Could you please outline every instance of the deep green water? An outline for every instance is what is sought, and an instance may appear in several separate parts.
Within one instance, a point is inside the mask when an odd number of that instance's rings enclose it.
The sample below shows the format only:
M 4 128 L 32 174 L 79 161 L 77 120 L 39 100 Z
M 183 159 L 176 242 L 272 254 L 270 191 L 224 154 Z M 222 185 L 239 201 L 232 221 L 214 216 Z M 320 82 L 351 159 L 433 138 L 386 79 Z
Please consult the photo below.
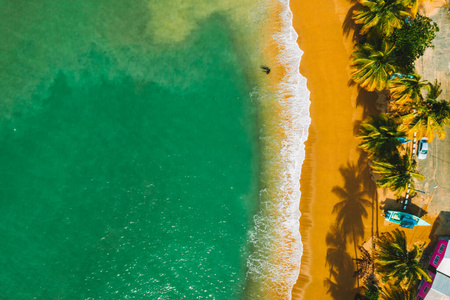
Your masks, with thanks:
M 50 1 L 2 1 L 0 7 L 1 72 L 0 107 L 0 299 L 221 299 L 239 299 L 244 297 L 248 234 L 256 204 L 257 169 L 256 118 L 240 56 L 233 44 L 231 24 L 219 13 L 201 18 L 183 37 L 170 41 L 157 40 L 158 34 L 145 22 L 157 13 L 140 1 L 127 5 L 124 1 L 69 3 Z

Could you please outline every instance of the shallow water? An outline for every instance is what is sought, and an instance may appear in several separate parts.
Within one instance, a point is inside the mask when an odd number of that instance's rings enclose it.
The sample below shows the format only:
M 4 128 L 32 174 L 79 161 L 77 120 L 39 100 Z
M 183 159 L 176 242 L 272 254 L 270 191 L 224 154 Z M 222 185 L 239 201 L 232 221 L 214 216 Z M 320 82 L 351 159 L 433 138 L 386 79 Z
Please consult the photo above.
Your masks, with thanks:
M 2 216 L 1 221 L 1 294 L 12 299 L 49 298 L 87 298 L 104 299 L 148 296 L 152 299 L 191 299 L 197 297 L 224 299 L 241 295 L 245 284 L 246 238 L 257 197 L 253 191 L 257 181 L 253 127 L 255 121 L 246 84 L 235 53 L 232 48 L 225 21 L 221 17 L 202 20 L 202 29 L 197 29 L 181 47 L 168 47 L 165 54 L 145 51 L 144 66 L 138 66 L 139 57 L 131 57 L 136 63 L 131 71 L 121 65 L 117 57 L 128 57 L 127 52 L 139 53 L 139 48 L 105 48 L 101 42 L 86 43 L 84 48 L 77 44 L 77 57 L 70 60 L 75 66 L 63 61 L 53 70 L 39 70 L 45 59 L 59 58 L 64 49 L 52 49 L 52 53 L 44 53 L 29 45 L 7 54 L 17 56 L 13 67 L 20 73 L 31 70 L 16 80 L 27 84 L 41 74 L 43 82 L 33 88 L 31 97 L 16 100 L 10 113 L 7 109 L 2 112 L 0 163 Z M 23 44 L 33 44 L 40 49 L 45 43 L 64 48 L 71 47 L 64 42 L 57 45 L 48 31 L 41 42 L 36 36 L 13 36 Z M 24 95 L 21 91 L 8 86 L 9 95 Z M 61 17 L 51 27 L 56 31 Z
M 88 299 L 134 298 L 165 299 L 268 299 L 274 287 L 286 293 L 295 281 L 300 259 L 298 228 L 298 180 L 301 157 L 300 137 L 305 140 L 308 120 L 295 124 L 295 109 L 308 107 L 302 102 L 293 104 L 298 84 L 298 52 L 286 56 L 293 60 L 293 77 L 288 77 L 280 87 L 291 96 L 287 97 L 275 87 L 264 87 L 265 74 L 259 68 L 269 61 L 275 74 L 281 59 L 264 57 L 265 36 L 262 31 L 273 8 L 269 1 L 184 1 L 178 0 L 125 2 L 121 1 L 0 1 L 0 62 L 0 143 L 0 205 L 2 214 L 0 220 L 0 294 L 7 299 L 77 298 Z M 284 104 L 284 111 L 270 110 Z

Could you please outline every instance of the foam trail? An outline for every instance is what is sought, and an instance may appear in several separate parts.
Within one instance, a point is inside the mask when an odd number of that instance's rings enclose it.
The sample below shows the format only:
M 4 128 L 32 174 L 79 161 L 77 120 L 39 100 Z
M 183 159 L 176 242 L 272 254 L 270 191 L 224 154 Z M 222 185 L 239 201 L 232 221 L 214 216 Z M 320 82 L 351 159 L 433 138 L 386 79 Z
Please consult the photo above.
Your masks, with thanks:
M 249 296 L 259 299 L 291 299 L 292 288 L 298 278 L 303 247 L 299 230 L 300 177 L 301 173 L 301 167 L 305 157 L 305 148 L 304 144 L 307 138 L 310 121 L 309 110 L 309 92 L 306 86 L 306 79 L 299 72 L 300 61 L 303 53 L 296 42 L 298 36 L 292 25 L 292 13 L 290 9 L 288 0 L 280 0 L 282 7 L 281 16 L 281 29 L 273 37 L 281 47 L 277 59 L 286 71 L 285 75 L 277 85 L 275 98 L 270 94 L 270 100 L 264 95 L 259 95 L 261 101 L 275 101 L 275 105 L 269 106 L 279 108 L 276 117 L 269 121 L 268 127 L 275 127 L 279 130 L 267 129 L 262 138 L 265 152 L 271 152 L 267 164 L 264 168 L 265 180 L 264 189 L 260 190 L 261 209 L 254 219 L 254 228 L 250 237 L 253 249 L 248 261 L 248 277 L 255 286 L 248 291 Z

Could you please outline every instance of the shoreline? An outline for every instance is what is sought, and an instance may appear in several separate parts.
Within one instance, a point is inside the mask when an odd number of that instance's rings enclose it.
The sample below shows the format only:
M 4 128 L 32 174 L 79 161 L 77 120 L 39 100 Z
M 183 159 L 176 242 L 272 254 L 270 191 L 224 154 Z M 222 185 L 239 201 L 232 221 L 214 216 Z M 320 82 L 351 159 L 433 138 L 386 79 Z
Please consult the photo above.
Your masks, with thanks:
M 261 157 L 261 178 L 260 195 L 261 207 L 254 217 L 254 228 L 251 235 L 251 245 L 256 251 L 251 251 L 248 262 L 246 297 L 262 297 L 269 299 L 288 299 L 299 272 L 302 247 L 299 226 L 300 178 L 302 165 L 305 155 L 304 144 L 307 138 L 310 121 L 309 110 L 310 101 L 305 78 L 298 72 L 302 53 L 297 43 L 297 35 L 292 25 L 292 13 L 287 0 L 277 2 L 269 8 L 268 20 L 262 31 L 261 48 L 263 56 L 261 66 L 267 66 L 270 70 L 270 74 L 266 74 L 258 68 L 258 77 L 261 87 L 255 91 L 258 96 L 256 101 L 263 124 L 259 133 L 260 147 L 265 149 Z

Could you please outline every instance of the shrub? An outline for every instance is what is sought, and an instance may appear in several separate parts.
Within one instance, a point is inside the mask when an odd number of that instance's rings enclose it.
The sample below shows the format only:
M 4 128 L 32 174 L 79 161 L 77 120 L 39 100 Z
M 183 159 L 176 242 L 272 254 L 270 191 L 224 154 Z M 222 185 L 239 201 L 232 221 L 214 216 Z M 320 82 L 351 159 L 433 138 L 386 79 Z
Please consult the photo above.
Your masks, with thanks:
M 436 35 L 435 33 L 439 31 L 439 26 L 428 17 L 417 14 L 413 20 L 406 19 L 402 28 L 395 30 L 390 40 L 395 46 L 394 54 L 396 58 L 396 65 L 401 68 L 403 72 L 408 73 L 414 71 L 414 61 L 423 55 L 425 50 L 429 47 L 433 47 L 432 42 Z
M 367 287 L 367 290 L 366 290 L 364 295 L 366 299 L 371 300 L 378 300 L 379 298 L 380 293 L 377 287 L 373 285 L 371 285 Z

